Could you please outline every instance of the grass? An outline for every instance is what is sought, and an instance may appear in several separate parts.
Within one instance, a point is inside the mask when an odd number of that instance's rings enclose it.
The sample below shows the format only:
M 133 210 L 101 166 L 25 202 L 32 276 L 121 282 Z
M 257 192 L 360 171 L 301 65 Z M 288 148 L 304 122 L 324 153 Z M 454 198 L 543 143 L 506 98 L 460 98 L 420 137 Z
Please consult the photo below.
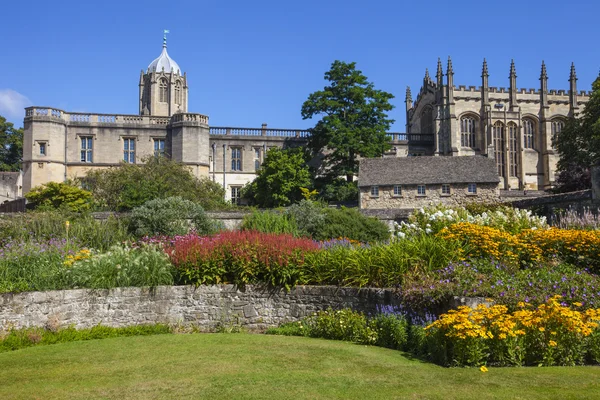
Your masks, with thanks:
M 549 399 L 600 399 L 600 367 L 492 368 L 485 374 L 476 369 L 448 369 L 408 358 L 403 353 L 392 350 L 310 338 L 241 334 L 196 334 L 119 338 L 68 343 L 31 348 L 0 354 L 0 399 L 40 398 L 47 399 L 123 399 L 201 398 L 220 399 L 336 399 L 388 399 L 399 398 L 422 399 Z

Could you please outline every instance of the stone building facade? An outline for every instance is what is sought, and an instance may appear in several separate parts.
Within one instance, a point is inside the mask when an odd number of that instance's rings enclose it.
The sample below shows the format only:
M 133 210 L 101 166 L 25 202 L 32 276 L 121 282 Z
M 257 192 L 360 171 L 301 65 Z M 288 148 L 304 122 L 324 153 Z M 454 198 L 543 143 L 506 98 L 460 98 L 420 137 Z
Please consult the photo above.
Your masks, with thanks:
M 239 199 L 241 187 L 254 179 L 268 149 L 275 147 L 302 146 L 310 132 L 306 130 L 269 128 L 264 123 L 260 128 L 210 127 L 208 115 L 188 112 L 188 76 L 169 55 L 165 38 L 161 53 L 139 76 L 139 115 L 131 115 L 70 112 L 50 107 L 28 107 L 24 121 L 23 194 L 41 183 L 84 177 L 88 170 L 116 166 L 123 162 L 138 163 L 149 155 L 162 154 L 188 165 L 197 177 L 208 177 L 226 188 L 226 198 L 235 202 Z M 409 88 L 407 92 L 407 133 L 388 133 L 393 148 L 384 157 L 400 158 L 413 155 L 449 156 L 486 155 L 496 159 L 498 172 L 502 179 L 501 187 L 507 189 L 545 189 L 552 185 L 557 158 L 551 146 L 551 134 L 560 131 L 566 117 L 577 114 L 588 98 L 588 93 L 577 93 L 574 66 L 571 73 L 571 90 L 568 95 L 563 91 L 548 91 L 545 67 L 542 72 L 542 87 L 539 91 L 516 89 L 516 71 L 512 65 L 510 89 L 489 88 L 487 84 L 487 65 L 483 71 L 483 85 L 479 91 L 473 87 L 454 87 L 452 65 L 449 60 L 446 84 L 440 62 L 438 68 L 437 82 L 433 82 L 427 74 L 418 97 L 413 104 Z
M 422 148 L 418 155 L 462 156 L 467 155 L 485 155 L 495 160 L 502 189 L 520 189 L 547 190 L 553 185 L 558 157 L 552 145 L 552 137 L 560 133 L 567 119 L 578 115 L 589 99 L 590 92 L 578 92 L 575 65 L 570 66 L 569 90 L 548 90 L 548 76 L 546 66 L 542 63 L 539 89 L 518 89 L 515 62 L 510 65 L 508 88 L 490 87 L 487 61 L 483 61 L 481 86 L 455 86 L 453 65 L 449 58 L 445 73 L 441 62 L 438 58 L 436 81 L 432 79 L 427 71 L 417 98 L 413 103 L 410 87 L 406 89 L 406 103 L 407 133 L 433 134 L 435 138 L 434 146 Z
M 452 206 L 464 205 L 471 202 L 499 202 L 499 178 L 497 174 L 494 160 L 481 156 L 471 156 L 469 157 L 420 157 L 364 159 L 360 161 L 359 179 L 358 183 L 360 196 L 359 205 L 360 209 L 412 209 L 437 204 Z

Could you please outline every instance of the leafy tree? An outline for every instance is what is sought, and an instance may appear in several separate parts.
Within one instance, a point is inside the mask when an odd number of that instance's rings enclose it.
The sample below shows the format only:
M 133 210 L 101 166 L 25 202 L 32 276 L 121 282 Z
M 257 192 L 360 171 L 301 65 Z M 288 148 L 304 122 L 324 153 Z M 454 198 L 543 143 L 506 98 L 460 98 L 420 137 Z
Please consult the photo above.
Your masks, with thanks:
M 221 185 L 206 178 L 196 178 L 187 166 L 181 163 L 162 157 L 149 156 L 143 159 L 141 164 L 122 164 L 117 167 L 89 172 L 84 179 L 85 184 L 92 192 L 96 200 L 103 206 L 116 211 L 126 211 L 142 205 L 150 200 L 177 196 L 198 203 L 208 210 L 225 207 L 224 190 Z
M 303 198 L 301 188 L 305 188 L 311 185 L 311 177 L 302 149 L 286 149 L 272 148 L 268 152 L 255 180 L 245 187 L 243 193 L 244 197 L 249 200 L 251 204 L 255 204 L 261 207 L 276 207 L 285 206 L 298 201 Z
M 329 71 L 325 73 L 325 79 L 331 83 L 322 90 L 312 93 L 304 103 L 301 110 L 303 119 L 311 119 L 317 116 L 321 117 L 312 130 L 308 145 L 314 155 L 321 155 L 322 161 L 320 174 L 325 174 L 332 179 L 345 175 L 347 182 L 352 182 L 358 171 L 358 157 L 377 157 L 390 148 L 386 132 L 394 121 L 386 115 L 394 106 L 388 102 L 395 96 L 389 93 L 376 89 L 359 70 L 355 70 L 355 62 L 349 63 L 334 61 Z
M 559 135 L 553 139 L 553 143 L 557 150 L 560 157 L 557 167 L 558 175 L 557 179 L 558 191 L 566 191 L 591 188 L 590 167 L 600 163 L 600 75 L 592 85 L 592 93 L 580 118 L 569 120 Z
M 42 209 L 62 209 L 75 212 L 81 212 L 90 210 L 92 206 L 93 200 L 92 193 L 86 190 L 80 188 L 73 184 L 73 182 L 68 181 L 66 182 L 49 182 L 33 188 L 25 195 L 28 202 L 32 204 L 35 208 Z
M 23 128 L 15 129 L 13 124 L 7 121 L 4 117 L 0 116 L 0 171 L 19 171 L 21 168 L 23 149 Z

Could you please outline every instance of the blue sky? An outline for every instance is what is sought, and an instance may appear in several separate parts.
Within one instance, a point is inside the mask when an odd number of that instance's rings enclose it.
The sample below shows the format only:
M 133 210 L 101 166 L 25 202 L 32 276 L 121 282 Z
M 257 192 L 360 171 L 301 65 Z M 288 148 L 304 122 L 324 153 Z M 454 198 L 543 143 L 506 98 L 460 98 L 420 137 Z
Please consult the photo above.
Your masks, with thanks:
M 274 128 L 308 128 L 315 123 L 301 118 L 300 107 L 310 93 L 325 87 L 323 76 L 334 60 L 354 61 L 376 87 L 394 94 L 393 131 L 405 131 L 404 97 L 406 86 L 410 85 L 414 96 L 418 92 L 426 67 L 434 74 L 438 56 L 445 62 L 452 55 L 456 84 L 480 86 L 481 64 L 484 57 L 489 61 L 490 85 L 507 87 L 511 59 L 515 60 L 519 87 L 538 88 L 541 61 L 546 60 L 550 89 L 567 89 L 571 61 L 576 64 L 580 90 L 590 90 L 592 81 L 598 76 L 600 57 L 597 44 L 600 2 L 595 0 L 409 1 L 304 0 L 300 1 L 126 1 L 29 1 L 3 3 L 2 67 L 0 71 L 0 114 L 22 127 L 23 107 L 30 105 L 52 106 L 66 110 L 105 113 L 138 114 L 138 73 L 160 54 L 163 29 L 169 29 L 168 52 L 188 74 L 190 111 L 209 115 L 212 126 L 258 127 L 263 122 Z

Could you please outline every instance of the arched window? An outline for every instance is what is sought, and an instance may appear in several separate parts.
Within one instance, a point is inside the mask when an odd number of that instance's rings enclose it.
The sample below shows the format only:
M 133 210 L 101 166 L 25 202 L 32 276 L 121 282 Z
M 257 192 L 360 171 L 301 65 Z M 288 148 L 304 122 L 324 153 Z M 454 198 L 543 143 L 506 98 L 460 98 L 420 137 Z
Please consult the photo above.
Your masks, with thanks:
M 523 119 L 523 130 L 524 134 L 523 141 L 524 139 L 523 147 L 527 149 L 534 149 L 535 137 L 535 133 L 536 125 L 534 121 L 530 119 Z
M 512 122 L 507 125 L 508 130 L 509 148 L 509 152 L 508 156 L 509 160 L 509 175 L 512 177 L 517 177 L 519 168 L 519 158 L 518 149 L 519 151 L 518 142 L 518 126 Z
M 421 115 L 420 121 L 421 131 L 420 133 L 432 134 L 434 133 L 433 124 L 433 108 L 428 106 L 423 111 Z
M 168 102 L 168 83 L 165 79 L 161 79 L 159 83 L 159 102 Z
M 495 158 L 497 166 L 499 176 L 504 177 L 505 153 L 504 154 L 505 140 L 504 125 L 499 121 L 493 125 L 492 134 L 493 132 L 493 139 Z
M 476 127 L 477 121 L 474 117 L 470 116 L 466 116 L 461 118 L 461 146 L 466 147 L 475 148 Z
M 179 82 L 177 82 L 175 88 L 175 104 L 179 105 L 182 104 L 182 92 L 181 83 Z
M 557 137 L 563 129 L 565 125 L 565 121 L 561 119 L 556 119 L 551 121 L 551 135 L 552 147 L 556 147 L 554 145 L 554 141 L 555 141 Z

